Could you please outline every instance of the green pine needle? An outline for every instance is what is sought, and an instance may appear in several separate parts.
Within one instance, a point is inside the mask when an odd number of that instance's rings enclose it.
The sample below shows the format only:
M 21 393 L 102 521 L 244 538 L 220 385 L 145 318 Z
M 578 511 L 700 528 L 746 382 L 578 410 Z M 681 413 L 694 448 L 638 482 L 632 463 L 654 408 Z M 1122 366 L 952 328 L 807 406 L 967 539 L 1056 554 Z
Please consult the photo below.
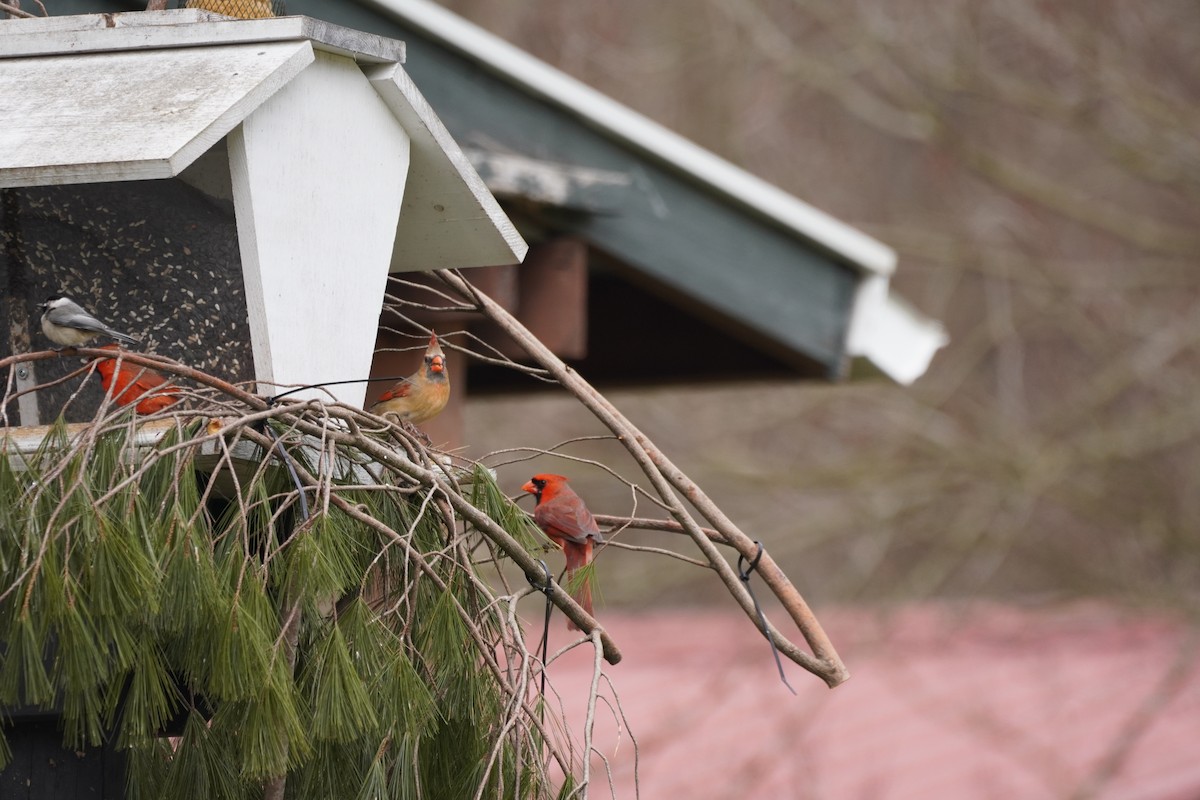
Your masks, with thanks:
M 473 796 L 500 731 L 506 735 L 484 794 L 548 799 L 554 790 L 542 784 L 544 745 L 526 726 L 504 727 L 507 698 L 483 661 L 463 614 L 491 648 L 501 639 L 501 610 L 451 545 L 460 533 L 442 519 L 439 504 L 424 502 L 429 492 L 395 472 L 371 490 L 341 488 L 362 483 L 371 458 L 342 444 L 321 456 L 292 429 L 276 425 L 294 459 L 354 505 L 402 537 L 434 569 L 436 581 L 386 534 L 309 495 L 311 518 L 302 527 L 294 487 L 276 454 L 217 462 L 212 447 L 178 446 L 204 434 L 204 419 L 167 431 L 154 449 L 136 444 L 132 426 L 114 425 L 115 432 L 72 436 L 61 421 L 50 428 L 37 452 L 12 467 L 12 446 L 0 430 L 0 590 L 12 588 L 0 602 L 0 703 L 58 709 L 67 746 L 85 748 L 111 740 L 128 753 L 128 796 L 137 800 L 261 797 L 263 781 L 286 775 L 288 796 L 339 799 Z M 542 538 L 527 514 L 506 498 L 486 469 L 471 476 L 470 500 L 532 550 Z M 181 738 L 168 740 L 163 731 L 181 709 L 190 709 Z M 12 756 L 0 736 L 0 765 Z
M 207 800 L 211 798 L 235 798 L 243 795 L 244 789 L 234 765 L 228 745 L 210 731 L 206 721 L 199 712 L 193 711 L 188 715 L 183 734 L 171 755 L 161 797 L 173 800 Z
M 378 721 L 366 683 L 355 667 L 344 637 L 338 625 L 328 623 L 326 636 L 318 644 L 302 679 L 312 708 L 312 735 L 315 740 L 350 742 L 376 729 Z
M 367 770 L 365 778 L 354 800 L 382 800 L 389 796 L 387 771 L 382 756 L 373 759 Z
M 144 548 L 136 531 L 108 521 L 105 517 L 98 515 L 94 518 L 96 539 L 88 564 L 83 566 L 82 583 L 97 616 L 106 616 L 125 619 L 146 617 L 157 609 L 159 579 L 158 568 Z
M 533 521 L 532 517 L 504 494 L 488 470 L 478 464 L 473 471 L 470 501 L 508 531 L 527 550 L 534 551 L 544 546 L 548 540 Z
M 222 588 L 229 593 L 228 604 L 220 609 L 220 619 L 201 641 L 207 655 L 203 666 L 207 668 L 203 684 L 206 691 L 215 699 L 238 701 L 260 695 L 269 678 L 268 669 L 274 658 L 274 644 L 279 628 L 279 619 L 256 575 L 249 570 L 229 574 L 234 564 L 230 562 L 222 579 L 229 583 Z
M 162 650 L 152 640 L 138 649 L 138 657 L 127 677 L 127 686 L 120 723 L 118 746 L 129 746 L 143 741 L 155 735 L 171 718 L 181 703 L 182 698 L 169 671 Z
M 104 705 L 101 694 L 109 676 L 109 664 L 99 647 L 94 630 L 87 615 L 86 605 L 78 603 L 71 605 L 58 621 L 53 676 L 54 683 L 62 689 L 63 694 L 66 740 L 76 747 L 100 745 L 104 738 Z
M 39 706 L 48 703 L 54 695 L 54 688 L 46 671 L 44 636 L 38 631 L 34 621 L 28 614 L 15 620 L 4 640 L 7 647 L 4 657 L 3 668 L 0 668 L 0 700 L 7 705 L 25 704 Z
M 242 775 L 251 780 L 262 781 L 284 775 L 289 768 L 303 764 L 311 751 L 306 723 L 300 717 L 300 708 L 294 686 L 288 678 L 273 677 L 261 693 L 249 700 L 223 703 L 213 718 L 213 734 L 229 738 L 237 747 L 237 760 Z

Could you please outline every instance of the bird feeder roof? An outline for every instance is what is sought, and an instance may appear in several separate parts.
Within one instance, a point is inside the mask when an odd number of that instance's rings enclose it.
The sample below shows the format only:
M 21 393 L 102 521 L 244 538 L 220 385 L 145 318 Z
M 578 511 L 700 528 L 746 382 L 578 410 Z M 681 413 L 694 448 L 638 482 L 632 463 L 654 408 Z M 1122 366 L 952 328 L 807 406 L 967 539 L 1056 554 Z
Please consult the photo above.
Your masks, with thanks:
M 9 20 L 0 22 L 0 104 L 6 123 L 0 127 L 0 188 L 155 179 L 178 176 L 324 53 L 353 60 L 363 71 L 411 139 L 411 161 L 403 207 L 398 219 L 392 271 L 514 263 L 523 257 L 527 246 L 401 66 L 406 52 L 402 42 L 305 17 L 235 20 L 195 9 Z

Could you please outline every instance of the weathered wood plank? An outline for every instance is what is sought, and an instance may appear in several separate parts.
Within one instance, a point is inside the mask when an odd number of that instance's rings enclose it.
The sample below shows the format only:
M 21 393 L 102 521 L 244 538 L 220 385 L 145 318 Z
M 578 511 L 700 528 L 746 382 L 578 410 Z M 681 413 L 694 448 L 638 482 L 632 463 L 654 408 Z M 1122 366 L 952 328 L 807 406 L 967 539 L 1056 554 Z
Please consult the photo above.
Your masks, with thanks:
M 59 15 L 21 19 L 19 25 L 3 26 L 8 20 L 0 20 L 0 30 L 7 34 L 36 34 L 88 30 L 107 29 L 115 27 L 143 27 L 217 21 L 225 19 L 220 15 L 200 9 L 178 9 L 180 10 L 124 13 L 96 13 L 92 14 L 64 12 Z M 5 57 L 13 43 L 6 41 L 0 45 L 0 57 Z
M 223 45 L 311 40 L 316 49 L 352 58 L 361 63 L 404 62 L 406 45 L 401 41 L 344 27 L 310 17 L 290 16 L 265 19 L 233 20 L 199 10 L 183 9 L 163 11 L 81 15 L 0 21 L 0 59 L 33 56 Z
M 594 213 L 619 213 L 627 193 L 634 188 L 634 176 L 629 173 L 541 160 L 509 153 L 497 153 L 477 148 L 465 148 L 464 151 L 490 190 L 499 197 L 513 197 L 566 209 L 574 209 Z
M 279 43 L 0 60 L 0 111 L 5 121 L 0 127 L 0 187 L 166 178 L 178 173 L 225 135 L 247 115 L 314 60 L 312 47 L 306 42 Z
M 255 473 L 264 457 L 273 458 L 265 455 L 261 446 L 247 439 L 240 439 L 229 449 L 215 440 L 203 442 L 195 456 L 196 465 L 201 472 L 210 473 L 222 467 L 227 457 L 242 484 Z M 19 472 L 26 469 L 28 460 L 39 450 L 52 429 L 49 425 L 28 427 L 5 428 L 0 436 L 0 457 L 7 457 L 12 468 Z M 142 422 L 131 429 L 131 442 L 136 449 L 153 449 L 177 425 L 173 419 Z M 342 458 L 333 470 L 338 474 L 344 474 L 364 485 L 378 482 L 376 466 L 365 462 L 353 464 Z M 299 448 L 305 458 L 314 463 L 325 457 L 322 443 L 318 438 L 305 436 Z M 65 426 L 68 441 L 91 432 L 92 423 L 72 423 Z M 236 486 L 230 476 L 219 478 L 216 496 L 233 496 Z M 208 424 L 220 424 L 219 420 L 201 417 Z M 1 791 L 0 797 L 7 797 Z
M 9 457 L 14 467 L 22 468 L 25 458 L 36 452 L 53 429 L 52 426 L 24 426 L 4 429 L 0 437 L 0 447 Z M 158 420 L 138 425 L 134 432 L 134 443 L 138 446 L 154 446 L 167 432 L 175 427 L 174 420 Z M 72 423 L 65 426 L 67 438 L 72 439 L 90 428 L 90 424 L 80 423 Z
M 351 59 L 317 52 L 316 62 L 251 114 L 227 139 L 257 379 L 265 392 L 274 393 L 270 383 L 294 385 L 363 378 L 368 375 L 410 160 L 409 136 Z M 365 385 L 357 383 L 304 392 L 300 397 L 335 398 L 359 407 L 364 400 Z

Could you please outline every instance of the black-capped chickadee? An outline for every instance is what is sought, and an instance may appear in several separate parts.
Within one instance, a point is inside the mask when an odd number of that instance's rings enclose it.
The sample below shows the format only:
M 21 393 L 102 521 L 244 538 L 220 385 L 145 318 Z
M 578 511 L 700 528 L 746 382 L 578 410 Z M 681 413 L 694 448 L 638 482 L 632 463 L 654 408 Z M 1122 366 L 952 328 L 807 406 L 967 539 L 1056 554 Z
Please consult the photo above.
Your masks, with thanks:
M 63 347 L 75 347 L 83 345 L 102 334 L 124 343 L 138 343 L 137 338 L 114 330 L 97 319 L 65 295 L 53 295 L 37 307 L 42 310 L 41 321 L 42 332 L 53 342 Z

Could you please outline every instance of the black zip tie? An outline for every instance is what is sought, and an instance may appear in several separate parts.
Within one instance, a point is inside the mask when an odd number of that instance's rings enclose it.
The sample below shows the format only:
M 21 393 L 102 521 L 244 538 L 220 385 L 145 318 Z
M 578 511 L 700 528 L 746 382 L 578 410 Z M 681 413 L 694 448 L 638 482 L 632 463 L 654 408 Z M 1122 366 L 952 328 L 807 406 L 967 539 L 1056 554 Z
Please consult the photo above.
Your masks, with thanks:
M 269 425 L 267 420 L 263 419 L 251 426 L 261 434 L 265 432 L 275 442 L 275 447 L 288 470 L 298 493 L 303 521 L 308 522 L 310 515 L 307 500 L 301 483 L 292 461 L 283 447 L 282 442 Z M 411 376 L 386 376 L 375 378 L 340 380 L 306 385 L 294 388 L 279 394 L 263 398 L 269 407 L 273 407 L 279 399 L 294 393 L 327 386 L 388 381 L 395 382 L 406 379 Z
M 288 470 L 299 495 L 303 520 L 307 521 L 310 516 L 306 497 L 299 478 L 291 459 L 284 449 L 281 441 L 270 426 L 267 419 L 263 418 L 250 427 L 261 434 L 269 434 L 270 438 L 274 440 L 276 448 Z M 340 385 L 363 382 L 396 381 L 404 379 L 409 376 L 387 377 L 334 381 L 307 385 L 295 388 L 279 394 L 264 398 L 269 407 L 273 407 L 279 399 L 293 393 L 333 385 Z
M 761 626 L 763 634 L 770 645 L 779 673 L 781 681 L 790 690 L 793 695 L 797 694 L 786 678 L 777 648 L 770 634 L 765 616 L 750 583 L 750 573 L 756 569 L 764 550 L 762 543 L 756 540 L 757 552 L 747 567 L 743 569 L 744 556 L 740 554 L 737 566 L 739 578 L 744 584 L 753 601 Z
M 546 606 L 542 638 L 540 647 L 542 665 L 541 689 L 543 705 L 545 701 L 546 677 L 546 660 L 548 653 L 548 634 L 553 608 L 552 597 L 554 581 L 552 574 L 544 560 L 538 559 L 545 573 L 545 586 L 539 586 L 530 576 L 526 575 L 528 582 L 536 589 L 546 595 Z
M 269 424 L 264 424 L 262 429 L 274 442 L 274 447 L 278 452 L 291 477 L 298 494 L 303 522 L 307 522 L 310 517 L 308 504 L 305 492 L 291 458 L 284 448 L 281 440 Z
M 352 379 L 324 382 L 301 386 L 286 391 L 263 399 L 270 405 L 274 405 L 279 399 L 291 394 L 312 389 L 330 386 L 360 383 L 383 382 L 383 381 L 396 382 L 409 378 L 411 375 L 400 376 L 382 377 L 362 379 Z

